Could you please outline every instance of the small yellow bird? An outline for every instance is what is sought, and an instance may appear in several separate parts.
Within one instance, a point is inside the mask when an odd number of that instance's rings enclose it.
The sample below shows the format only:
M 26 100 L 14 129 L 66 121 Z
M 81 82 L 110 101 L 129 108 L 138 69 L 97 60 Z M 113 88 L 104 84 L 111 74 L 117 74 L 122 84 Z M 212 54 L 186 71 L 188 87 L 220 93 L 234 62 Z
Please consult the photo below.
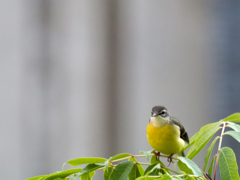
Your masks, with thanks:
M 152 148 L 153 148 L 158 152 L 153 153 L 155 154 L 157 159 L 159 159 L 160 153 L 164 154 L 169 155 L 168 159 L 166 160 L 170 163 L 173 162 L 171 157 L 175 154 L 179 154 L 183 156 L 185 156 L 183 150 L 184 147 L 189 141 L 188 135 L 181 123 L 175 118 L 171 116 L 167 110 L 164 106 L 154 106 L 152 109 L 151 115 L 146 131 L 148 141 Z

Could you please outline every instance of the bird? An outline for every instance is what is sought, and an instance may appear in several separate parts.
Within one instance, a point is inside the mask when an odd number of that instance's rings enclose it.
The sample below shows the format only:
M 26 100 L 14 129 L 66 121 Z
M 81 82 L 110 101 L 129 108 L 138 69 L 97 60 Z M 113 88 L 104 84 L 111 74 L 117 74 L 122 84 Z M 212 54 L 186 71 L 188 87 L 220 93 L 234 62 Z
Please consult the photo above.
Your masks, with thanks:
M 157 159 L 159 160 L 160 154 L 161 153 L 168 155 L 167 161 L 169 162 L 169 166 L 173 161 L 172 158 L 174 154 L 179 154 L 177 155 L 185 156 L 184 152 L 183 150 L 185 146 L 189 141 L 188 135 L 183 126 L 178 119 L 172 116 L 171 116 L 166 107 L 162 106 L 154 106 L 152 109 L 151 114 L 148 125 L 147 124 L 146 132 L 148 141 L 151 147 L 155 150 L 154 153 Z

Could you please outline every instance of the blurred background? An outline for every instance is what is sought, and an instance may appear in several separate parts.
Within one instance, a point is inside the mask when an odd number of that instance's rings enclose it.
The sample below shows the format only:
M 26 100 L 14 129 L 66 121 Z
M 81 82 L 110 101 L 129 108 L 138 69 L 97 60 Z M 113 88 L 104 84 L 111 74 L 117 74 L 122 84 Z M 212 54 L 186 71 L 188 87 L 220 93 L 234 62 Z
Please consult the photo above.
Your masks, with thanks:
M 0 170 L 1 178 L 10 180 L 23 179 L 42 174 L 48 174 L 61 169 L 63 163 L 73 158 L 95 156 L 107 158 L 116 154 L 126 152 L 139 155 L 139 150 L 150 150 L 145 133 L 151 110 L 154 105 L 163 105 L 183 123 L 190 137 L 205 124 L 216 121 L 240 110 L 240 1 L 209 0 L 183 1 L 140 0 L 122 1 L 103 0 L 99 1 L 89 0 L 41 0 L 37 1 L 23 0 L 1 1 L 0 9 L 1 13 L 0 18 L 0 122 Z M 223 145 L 231 146 L 236 153 L 240 147 L 232 138 L 223 138 Z M 205 151 L 193 159 L 199 166 L 203 168 Z M 238 163 L 240 165 L 240 157 L 237 153 Z

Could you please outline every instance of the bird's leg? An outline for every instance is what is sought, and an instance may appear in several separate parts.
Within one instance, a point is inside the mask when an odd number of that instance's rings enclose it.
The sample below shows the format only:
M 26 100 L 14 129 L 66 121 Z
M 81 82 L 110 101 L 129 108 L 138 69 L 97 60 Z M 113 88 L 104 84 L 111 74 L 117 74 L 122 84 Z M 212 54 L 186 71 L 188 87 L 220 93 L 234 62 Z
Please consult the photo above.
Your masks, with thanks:
M 160 157 L 160 152 L 154 151 L 154 155 L 156 156 L 156 160 L 158 161 Z
M 174 154 L 171 154 L 167 159 L 167 160 L 169 163 L 168 167 L 171 163 L 175 163 L 173 161 L 173 158 L 172 158 Z

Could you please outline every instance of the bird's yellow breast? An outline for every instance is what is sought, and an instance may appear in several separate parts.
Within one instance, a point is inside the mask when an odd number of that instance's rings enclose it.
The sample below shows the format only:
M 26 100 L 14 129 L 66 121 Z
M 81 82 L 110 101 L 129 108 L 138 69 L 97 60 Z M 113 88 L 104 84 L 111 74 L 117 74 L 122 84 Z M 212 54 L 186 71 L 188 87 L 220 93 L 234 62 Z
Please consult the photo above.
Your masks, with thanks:
M 180 131 L 179 127 L 173 124 L 167 123 L 166 125 L 159 127 L 154 126 L 150 123 L 149 123 L 146 130 L 147 136 L 149 143 L 152 147 L 153 148 L 159 152 L 168 155 L 175 154 L 183 150 L 185 144 L 184 140 L 180 138 Z

